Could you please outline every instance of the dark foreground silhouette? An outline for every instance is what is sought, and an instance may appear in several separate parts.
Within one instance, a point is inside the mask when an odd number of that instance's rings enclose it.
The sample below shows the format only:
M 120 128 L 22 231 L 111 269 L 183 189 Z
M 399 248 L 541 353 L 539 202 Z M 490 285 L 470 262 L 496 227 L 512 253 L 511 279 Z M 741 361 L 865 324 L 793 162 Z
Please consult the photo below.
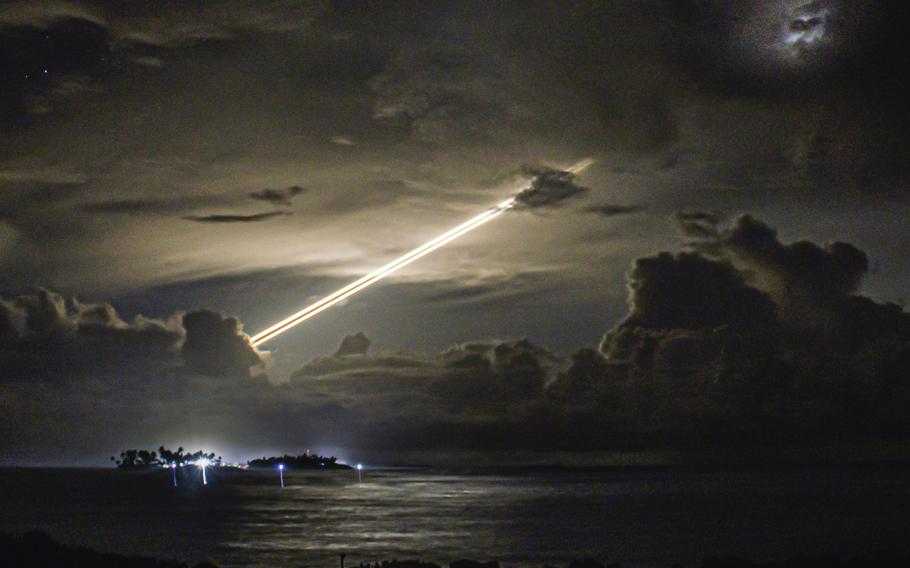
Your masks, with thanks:
M 125 450 L 120 453 L 120 460 L 111 455 L 110 460 L 120 469 L 142 469 L 173 465 L 178 466 L 191 465 L 203 460 L 211 466 L 220 466 L 223 461 L 221 456 L 216 456 L 214 452 L 208 453 L 202 450 L 191 453 L 186 453 L 181 445 L 175 452 L 161 445 L 157 451 L 130 449 Z
M 88 566 L 106 568 L 191 568 L 188 564 L 176 561 L 98 552 L 88 548 L 63 545 L 55 541 L 46 533 L 35 530 L 17 537 L 0 531 L 0 558 L 4 566 L 29 567 L 66 566 Z M 777 562 L 759 563 L 733 557 L 720 558 L 708 557 L 702 561 L 701 568 L 904 568 L 910 565 L 910 556 L 882 553 L 845 560 L 832 556 L 813 556 L 799 557 Z M 394 560 L 374 563 L 359 563 L 355 568 L 443 568 L 439 564 L 415 560 Z M 450 562 L 447 568 L 504 568 L 498 561 L 479 561 L 463 559 Z M 607 564 L 592 559 L 572 560 L 566 568 L 622 568 L 625 564 L 620 562 Z M 191 566 L 195 568 L 217 568 L 213 563 L 201 562 Z M 542 568 L 558 568 L 551 565 L 542 565 Z M 682 565 L 674 564 L 671 568 Z
M 114 463 L 117 468 L 126 470 L 139 469 L 147 469 L 161 467 L 192 467 L 203 461 L 207 466 L 220 467 L 224 465 L 223 458 L 212 452 L 208 453 L 202 450 L 191 453 L 186 453 L 181 445 L 175 452 L 161 445 L 157 451 L 151 450 L 128 449 L 121 452 L 119 460 L 114 456 L 110 456 L 110 461 Z M 281 465 L 290 469 L 352 469 L 351 466 L 338 462 L 335 456 L 328 457 L 312 454 L 308 452 L 297 456 L 286 454 L 282 456 L 263 457 L 247 461 L 247 466 L 254 468 L 275 468 Z
M 778 562 L 760 563 L 733 557 L 724 558 L 708 557 L 702 561 L 701 568 L 905 568 L 910 565 L 910 556 L 880 554 L 846 560 L 827 556 L 811 556 L 794 558 Z M 408 560 L 402 561 L 397 560 L 371 564 L 359 564 L 357 568 L 442 568 L 440 565 L 430 562 Z M 627 564 L 620 562 L 606 564 L 590 559 L 570 561 L 567 568 L 621 568 Z M 472 560 L 460 560 L 449 563 L 449 568 L 504 568 L 498 561 L 481 562 Z M 559 568 L 545 563 L 541 568 Z M 671 568 L 681 567 L 681 564 L 673 564 Z
M 83 546 L 74 547 L 61 544 L 53 540 L 48 534 L 41 531 L 30 531 L 18 537 L 0 532 L 0 563 L 6 566 L 27 567 L 72 566 L 86 566 L 106 568 L 122 567 L 151 568 L 189 568 L 188 564 L 176 561 L 160 560 L 148 557 L 124 555 L 98 552 Z M 206 562 L 195 564 L 195 568 L 215 568 L 213 564 Z

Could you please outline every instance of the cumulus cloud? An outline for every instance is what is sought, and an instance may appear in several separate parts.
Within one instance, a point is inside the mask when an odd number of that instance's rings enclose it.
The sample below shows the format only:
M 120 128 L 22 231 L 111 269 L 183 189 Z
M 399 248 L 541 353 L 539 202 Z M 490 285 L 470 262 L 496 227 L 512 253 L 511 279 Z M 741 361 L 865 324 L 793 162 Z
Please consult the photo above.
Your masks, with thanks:
M 760 285 L 768 289 L 787 313 L 796 313 L 804 317 L 811 317 L 811 312 L 831 308 L 836 309 L 842 301 L 857 293 L 861 279 L 868 271 L 868 260 L 866 254 L 849 243 L 835 242 L 820 246 L 807 241 L 800 241 L 784 245 L 778 240 L 776 232 L 764 223 L 747 215 L 739 218 L 723 240 L 723 244 L 733 255 L 756 273 L 761 280 Z
M 205 310 L 173 315 L 165 320 L 151 319 L 138 315 L 127 323 L 110 303 L 87 304 L 44 289 L 0 300 L 0 352 L 5 363 L 0 379 L 63 380 L 81 377 L 110 378 L 112 373 L 144 377 L 153 376 L 157 373 L 184 370 L 212 376 L 250 376 L 251 370 L 261 369 L 267 362 L 267 354 L 259 352 L 250 345 L 237 320 Z
M 20 295 L 0 301 L 0 355 L 3 361 L 0 383 L 6 379 L 20 379 L 32 381 L 56 381 L 71 377 L 99 375 L 108 376 L 115 370 L 162 362 L 160 369 L 173 364 L 184 332 L 176 318 L 163 321 L 138 316 L 128 323 L 121 318 L 110 304 L 84 304 L 74 300 L 67 301 L 60 295 L 43 289 L 33 293 Z
M 787 244 L 780 242 L 774 229 L 749 215 L 740 216 L 731 227 L 724 229 L 718 227 L 719 221 L 711 214 L 695 212 L 677 215 L 677 220 L 685 233 L 691 237 L 690 246 L 710 256 L 728 258 L 747 270 L 750 283 L 773 297 L 783 317 L 806 321 L 821 321 L 828 317 L 846 301 L 857 294 L 861 280 L 868 270 L 868 258 L 864 252 L 847 243 L 837 242 L 820 245 L 807 241 L 799 241 Z
M 629 282 L 631 311 L 626 321 L 630 325 L 655 329 L 667 328 L 694 329 L 719 327 L 723 325 L 736 326 L 762 325 L 774 318 L 774 305 L 767 295 L 747 285 L 742 274 L 729 263 L 710 260 L 693 253 L 662 253 L 654 257 L 637 259 L 631 272 Z
M 297 387 L 314 394 L 328 393 L 358 408 L 368 408 L 376 421 L 392 415 L 401 416 L 401 404 L 418 414 L 402 420 L 433 420 L 442 415 L 449 419 L 470 421 L 482 416 L 491 418 L 509 406 L 541 399 L 552 369 L 560 358 L 526 340 L 470 343 L 455 345 L 435 355 L 381 352 L 368 355 L 363 347 L 369 340 L 363 336 L 356 352 L 339 352 L 330 357 L 321 357 L 309 362 L 293 375 L 293 381 Z M 342 348 L 351 344 L 350 336 L 342 344 Z M 365 397 L 359 395 L 372 393 Z
M 910 424 L 897 409 L 910 401 L 910 393 L 901 369 L 910 357 L 910 316 L 894 304 L 880 304 L 858 294 L 859 280 L 867 267 L 864 253 L 845 243 L 821 246 L 809 242 L 781 243 L 768 225 L 746 215 L 710 237 L 710 256 L 698 252 L 666 253 L 638 260 L 630 275 L 630 314 L 621 324 L 606 334 L 600 347 L 602 359 L 589 352 L 580 353 L 561 382 L 564 392 L 578 391 L 577 383 L 600 385 L 592 391 L 618 402 L 619 412 L 649 431 L 649 437 L 679 442 L 699 436 L 716 441 L 826 437 L 835 432 L 847 438 L 862 438 L 870 432 L 903 436 L 910 432 Z M 683 221 L 716 223 L 712 215 L 683 215 Z
M 263 366 L 266 361 L 242 332 L 242 326 L 236 318 L 223 316 L 209 310 L 199 310 L 184 314 L 182 321 L 186 336 L 181 352 L 184 359 L 190 369 L 209 375 L 249 376 L 251 368 Z
M 467 342 L 430 354 L 376 350 L 363 332 L 346 336 L 334 353 L 307 361 L 283 385 L 248 379 L 262 372 L 269 356 L 252 348 L 238 321 L 203 309 L 165 320 L 123 319 L 109 303 L 83 304 L 44 290 L 0 301 L 0 407 L 0 432 L 20 432 L 14 444 L 38 443 L 76 410 L 91 405 L 114 409 L 104 415 L 88 413 L 85 428 L 66 433 L 68 443 L 92 437 L 103 420 L 108 431 L 135 428 L 179 436 L 186 426 L 166 419 L 189 414 L 199 419 L 198 431 L 236 445 L 325 444 L 382 451 L 433 449 L 567 449 L 731 447 L 754 443 L 819 443 L 887 437 L 906 439 L 910 432 L 905 410 L 910 398 L 905 370 L 910 363 L 910 316 L 896 305 L 877 303 L 857 292 L 863 265 L 856 251 L 807 243 L 781 243 L 769 226 L 753 218 L 740 218 L 727 227 L 717 223 L 718 245 L 710 255 L 696 250 L 638 258 L 629 275 L 629 314 L 604 336 L 598 349 L 580 348 L 566 358 L 526 340 Z M 824 307 L 829 318 L 799 317 L 762 275 L 786 275 L 800 286 L 823 286 L 801 274 L 820 267 L 826 272 Z M 158 412 L 142 413 L 151 404 Z
M 532 177 L 529 187 L 516 194 L 516 203 L 515 208 L 519 210 L 530 210 L 544 208 L 556 208 L 564 205 L 567 200 L 580 196 L 588 192 L 588 188 L 577 185 L 576 181 L 576 175 L 571 172 L 544 167 L 537 167 L 525 166 L 524 173 Z

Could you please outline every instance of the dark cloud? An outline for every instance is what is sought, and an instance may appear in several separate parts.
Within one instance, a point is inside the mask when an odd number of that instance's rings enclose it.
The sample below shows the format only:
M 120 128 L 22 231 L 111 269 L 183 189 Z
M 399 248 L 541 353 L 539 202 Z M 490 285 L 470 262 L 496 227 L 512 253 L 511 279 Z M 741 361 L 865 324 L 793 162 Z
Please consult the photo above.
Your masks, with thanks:
M 605 217 L 612 217 L 629 214 L 637 213 L 645 210 L 646 207 L 638 205 L 623 205 L 601 204 L 587 207 L 583 210 L 586 212 L 599 215 Z
M 124 321 L 113 306 L 107 303 L 85 304 L 73 299 L 68 300 L 59 294 L 42 289 L 36 292 L 0 300 L 0 353 L 5 364 L 0 380 L 16 378 L 38 381 L 83 378 L 119 380 L 118 375 L 130 375 L 136 379 L 180 371 L 181 367 L 193 372 L 217 376 L 250 376 L 252 370 L 267 365 L 267 355 L 254 349 L 243 335 L 238 321 L 206 310 L 191 312 L 181 317 L 176 314 L 165 320 L 151 319 L 138 315 L 130 322 Z
M 767 295 L 747 285 L 741 273 L 729 263 L 713 261 L 693 253 L 674 254 L 662 253 L 655 257 L 638 259 L 631 272 L 629 282 L 631 311 L 626 321 L 629 325 L 652 329 L 696 329 L 726 326 L 740 327 L 766 324 L 774 318 L 774 304 Z
M 146 405 L 167 401 L 174 413 L 206 417 L 204 430 L 236 444 L 324 443 L 382 451 L 456 448 L 512 450 L 725 447 L 756 443 L 824 442 L 885 437 L 907 439 L 910 429 L 904 410 L 910 399 L 905 370 L 910 361 L 910 316 L 894 305 L 877 303 L 856 292 L 863 265 L 856 250 L 802 243 L 782 244 L 767 225 L 745 216 L 726 228 L 717 223 L 719 248 L 710 257 L 697 252 L 663 253 L 637 260 L 629 276 L 629 315 L 605 335 L 599 349 L 578 349 L 568 361 L 527 340 L 462 343 L 431 355 L 370 349 L 371 341 L 362 333 L 346 336 L 335 354 L 310 360 L 283 385 L 247 380 L 267 364 L 267 355 L 253 349 L 237 320 L 203 309 L 165 322 L 141 319 L 126 324 L 110 305 L 73 303 L 46 291 L 0 301 L 0 334 L 3 360 L 0 405 L 9 411 L 0 422 L 0 429 L 24 432 L 16 443 L 33 441 L 58 414 L 22 415 L 44 399 L 32 385 L 36 378 L 59 385 L 56 396 L 72 409 L 87 404 L 88 396 L 68 389 L 95 384 L 94 404 L 133 409 L 138 392 Z M 763 285 L 765 274 L 786 274 L 791 280 L 817 269 L 824 269 L 827 319 L 787 316 L 793 308 Z M 144 424 L 155 433 L 169 431 L 163 421 Z M 711 220 L 714 216 L 691 213 L 686 218 Z M 129 368 L 132 379 L 117 378 Z
M 688 237 L 699 239 L 710 239 L 715 238 L 719 235 L 717 226 L 721 222 L 718 214 L 699 211 L 681 211 L 674 214 L 675 220 L 681 231 Z
M 277 205 L 289 206 L 294 198 L 305 192 L 307 189 L 300 186 L 292 186 L 282 189 L 266 189 L 251 193 L 250 197 L 256 200 L 265 201 Z
M 869 264 L 866 254 L 848 243 L 836 242 L 820 246 L 806 240 L 787 244 L 780 242 L 774 229 L 749 215 L 740 216 L 729 229 L 719 230 L 717 219 L 711 214 L 695 212 L 677 215 L 677 220 L 687 234 L 693 238 L 690 245 L 706 254 L 727 257 L 747 270 L 750 284 L 765 291 L 773 297 L 782 317 L 799 321 L 823 321 L 841 308 L 842 304 L 858 293 L 861 280 L 868 270 Z
M 274 33 L 293 31 L 311 21 L 316 9 L 310 6 L 288 7 L 282 12 L 274 10 L 256 11 L 238 2 L 229 10 L 214 10 L 200 5 L 194 10 L 197 20 L 188 20 L 185 10 L 175 5 L 163 5 L 154 10 L 144 11 L 141 6 L 133 4 L 128 7 L 98 6 L 82 3 L 39 4 L 13 3 L 0 10 L 0 71 L 6 82 L 6 87 L 0 95 L 0 129 L 26 126 L 34 118 L 46 115 L 104 92 L 107 83 L 130 72 L 130 68 L 158 70 L 174 52 L 204 45 L 210 49 L 242 38 L 244 32 Z
M 356 353 L 318 358 L 308 363 L 293 375 L 293 386 L 313 398 L 326 397 L 339 401 L 356 414 L 363 414 L 368 423 L 378 425 L 395 416 L 400 423 L 393 426 L 390 436 L 412 438 L 416 430 L 438 422 L 442 416 L 448 422 L 468 424 L 478 419 L 495 420 L 503 415 L 511 415 L 523 405 L 542 400 L 547 380 L 558 358 L 525 340 L 455 345 L 433 356 L 415 354 L 381 352 L 371 355 Z M 450 439 L 442 443 L 453 444 L 456 440 Z
M 762 283 L 773 293 L 778 304 L 789 312 L 811 310 L 813 306 L 837 308 L 840 303 L 858 292 L 860 281 L 869 268 L 866 254 L 848 243 L 836 242 L 820 246 L 807 241 L 800 241 L 784 245 L 778 240 L 776 232 L 764 223 L 746 215 L 738 219 L 723 241 L 732 254 L 759 275 L 765 277 Z
M 199 310 L 184 314 L 182 322 L 187 335 L 181 351 L 184 359 L 190 369 L 207 375 L 236 376 L 249 376 L 251 367 L 262 367 L 265 363 L 261 355 L 242 332 L 242 326 L 236 318 L 224 317 L 217 313 L 207 310 Z
M 3 360 L 1 380 L 18 379 L 33 381 L 61 381 L 69 377 L 112 377 L 112 373 L 141 371 L 142 375 L 148 366 L 156 370 L 165 370 L 173 365 L 184 332 L 176 320 L 160 321 L 137 316 L 131 323 L 123 321 L 110 304 L 83 304 L 73 300 L 67 301 L 60 295 L 44 289 L 32 294 L 23 294 L 0 302 L 0 356 Z
M 524 168 L 524 173 L 533 177 L 530 186 L 517 194 L 515 208 L 521 210 L 530 210 L 544 208 L 555 208 L 564 205 L 565 201 L 579 196 L 588 192 L 588 188 L 577 185 L 575 181 L 576 175 L 572 172 L 543 167 L 534 167 L 528 166 Z
M 210 202 L 211 198 L 199 197 L 191 197 L 189 198 L 148 198 L 118 199 L 85 203 L 78 206 L 78 210 L 90 213 L 136 215 L 169 215 L 195 208 Z
M 248 223 L 264 221 L 275 217 L 289 215 L 289 213 L 282 211 L 272 211 L 263 213 L 244 215 L 236 214 L 238 215 L 219 214 L 199 216 L 188 216 L 183 218 L 188 220 L 206 223 Z
M 334 355 L 336 357 L 343 357 L 349 355 L 366 355 L 369 349 L 371 342 L 362 332 L 357 333 L 357 334 L 346 336 L 337 350 Z
M 85 440 L 111 433 L 197 431 L 252 443 L 298 443 L 303 437 L 377 447 L 423 446 L 600 448 L 739 439 L 902 435 L 907 355 L 906 315 L 899 307 L 872 300 L 903 295 L 905 191 L 909 185 L 906 4 L 879 0 L 740 3 L 695 0 L 585 3 L 407 4 L 336 10 L 317 4 L 228 2 L 213 4 L 16 3 L 0 7 L 0 130 L 0 272 L 9 291 L 40 282 L 80 291 L 116 286 L 142 298 L 142 313 L 165 314 L 184 306 L 211 306 L 261 323 L 318 289 L 333 289 L 355 259 L 332 248 L 339 236 L 366 255 L 413 247 L 406 234 L 399 243 L 378 244 L 371 220 L 390 213 L 460 210 L 490 192 L 475 183 L 519 163 L 558 163 L 573 156 L 596 156 L 605 166 L 586 172 L 589 195 L 568 172 L 537 168 L 519 207 L 541 211 L 577 200 L 591 212 L 527 237 L 530 263 L 507 249 L 490 264 L 492 248 L 467 277 L 421 284 L 414 303 L 445 311 L 448 324 L 421 335 L 421 346 L 467 337 L 523 334 L 564 346 L 591 332 L 589 322 L 556 329 L 574 313 L 612 325 L 616 285 L 598 295 L 591 281 L 614 282 L 633 258 L 669 237 L 650 215 L 628 234 L 606 232 L 595 216 L 633 212 L 613 204 L 614 195 L 664 211 L 705 205 L 785 219 L 795 202 L 811 213 L 781 225 L 781 234 L 815 235 L 838 225 L 886 268 L 861 285 L 869 260 L 851 244 L 784 243 L 770 227 L 749 217 L 727 226 L 721 215 L 690 212 L 676 215 L 690 251 L 642 258 L 633 267 L 630 314 L 607 334 L 601 350 L 578 349 L 567 369 L 521 342 L 480 341 L 429 355 L 352 348 L 349 354 L 298 361 L 335 345 L 284 347 L 285 365 L 301 369 L 286 386 L 244 380 L 259 364 L 235 322 L 214 315 L 133 321 L 104 304 L 86 306 L 49 294 L 28 294 L 1 303 L 0 439 L 65 446 L 48 426 L 64 421 Z M 281 265 L 300 252 L 288 223 L 263 224 L 254 241 L 229 251 L 208 231 L 179 232 L 182 216 L 208 223 L 249 223 L 279 216 L 296 197 L 287 179 L 318 183 L 303 237 L 316 258 L 288 274 L 278 301 L 275 280 L 252 269 Z M 199 274 L 233 277 L 218 288 L 192 282 Z M 403 344 L 408 330 L 390 325 L 381 341 Z M 265 213 L 247 210 L 233 198 L 272 204 Z M 383 316 L 395 322 L 404 304 L 383 303 Z M 252 293 L 270 297 L 273 307 L 242 300 Z M 536 277 L 488 277 L 527 269 Z M 773 40 L 798 31 L 792 46 Z M 489 226 L 503 232 L 519 218 Z
M 109 303 L 85 304 L 46 290 L 0 299 L 0 432 L 4 441 L 0 446 L 0 461 L 44 460 L 51 461 L 84 459 L 87 454 L 105 455 L 131 437 L 162 436 L 176 424 L 186 424 L 229 405 L 236 411 L 243 405 L 236 396 L 247 397 L 246 383 L 256 383 L 263 398 L 270 392 L 261 388 L 260 382 L 249 379 L 266 364 L 268 355 L 251 348 L 237 321 L 204 310 L 160 320 L 137 316 L 126 322 Z M 223 403 L 218 399 L 228 393 L 233 402 Z
M 578 393 L 580 384 L 595 384 L 592 392 L 618 403 L 617 412 L 651 433 L 647 436 L 677 443 L 700 436 L 727 443 L 730 439 L 757 440 L 839 436 L 860 440 L 874 431 L 887 436 L 907 436 L 910 424 L 896 409 L 910 400 L 901 369 L 910 356 L 910 316 L 894 304 L 879 304 L 857 294 L 859 279 L 866 269 L 865 255 L 848 244 L 820 246 L 807 242 L 780 244 L 773 229 L 749 216 L 738 219 L 730 229 L 720 229 L 710 258 L 691 252 L 638 259 L 630 277 L 630 316 L 606 335 L 601 345 L 603 360 L 588 352 L 579 353 L 568 373 L 557 382 L 566 393 Z

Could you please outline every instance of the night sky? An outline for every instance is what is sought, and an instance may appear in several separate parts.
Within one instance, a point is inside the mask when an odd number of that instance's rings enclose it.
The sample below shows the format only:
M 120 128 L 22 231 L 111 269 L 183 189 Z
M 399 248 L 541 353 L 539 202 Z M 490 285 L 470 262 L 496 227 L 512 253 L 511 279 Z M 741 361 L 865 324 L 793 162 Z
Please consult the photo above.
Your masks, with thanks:
M 910 146 L 908 6 L 882 0 L 759 1 L 649 0 L 637 2 L 8 2 L 0 11 L 0 464 L 101 463 L 124 447 L 200 446 L 235 459 L 308 448 L 347 456 L 443 458 L 465 452 L 647 451 L 780 445 L 868 447 L 910 441 L 910 316 L 903 308 L 910 276 Z M 255 332 L 523 189 L 521 206 L 257 350 L 242 334 Z M 589 157 L 594 164 L 575 176 L 566 169 Z

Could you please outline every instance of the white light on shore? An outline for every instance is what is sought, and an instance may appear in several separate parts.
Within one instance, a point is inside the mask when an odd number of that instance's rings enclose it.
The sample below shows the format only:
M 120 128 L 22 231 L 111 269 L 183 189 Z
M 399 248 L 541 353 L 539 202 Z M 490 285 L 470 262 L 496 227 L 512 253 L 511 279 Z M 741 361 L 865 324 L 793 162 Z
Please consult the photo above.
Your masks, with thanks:
M 207 485 L 206 471 L 206 467 L 210 464 L 209 460 L 205 458 L 199 458 L 194 464 L 202 470 L 202 481 L 203 485 Z

